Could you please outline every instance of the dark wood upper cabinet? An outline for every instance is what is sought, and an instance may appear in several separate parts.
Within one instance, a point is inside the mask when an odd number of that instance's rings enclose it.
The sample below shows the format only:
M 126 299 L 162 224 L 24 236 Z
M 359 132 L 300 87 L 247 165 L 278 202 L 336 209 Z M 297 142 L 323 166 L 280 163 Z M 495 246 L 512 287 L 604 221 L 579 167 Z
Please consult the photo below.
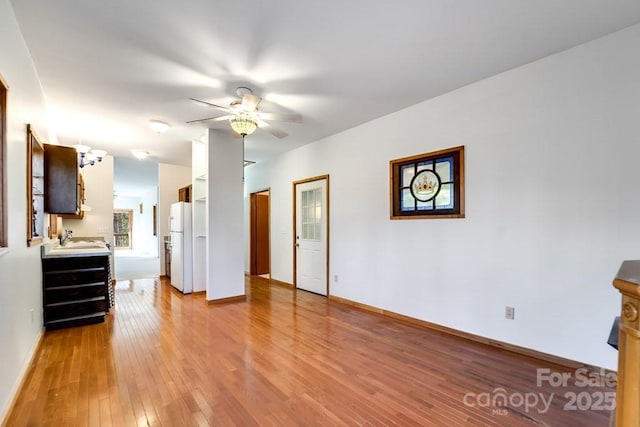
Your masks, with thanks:
M 83 176 L 79 172 L 78 177 L 78 188 L 77 192 L 78 198 L 77 205 L 78 203 L 78 210 L 76 214 L 60 214 L 60 217 L 64 219 L 83 219 L 84 215 L 84 211 L 82 210 L 82 206 L 85 201 Z
M 46 212 L 53 214 L 71 214 L 76 215 L 80 213 L 79 176 L 77 154 L 75 148 L 48 144 L 45 144 L 44 155 L 45 196 L 44 207 Z
M 181 202 L 192 202 L 192 185 L 188 185 L 178 190 L 178 201 Z

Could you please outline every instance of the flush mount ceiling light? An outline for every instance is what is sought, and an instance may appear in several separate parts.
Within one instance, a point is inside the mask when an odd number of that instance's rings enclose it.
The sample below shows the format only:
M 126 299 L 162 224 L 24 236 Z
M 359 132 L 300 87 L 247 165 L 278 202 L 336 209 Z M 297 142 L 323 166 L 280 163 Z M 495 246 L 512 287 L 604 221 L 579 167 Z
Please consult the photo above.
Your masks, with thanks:
M 97 162 L 101 162 L 103 158 L 107 153 L 105 150 L 93 149 L 92 150 L 90 146 L 80 143 L 73 146 L 79 154 L 79 167 L 82 168 L 86 165 L 93 165 Z
M 142 160 L 146 159 L 149 155 L 149 152 L 141 150 L 131 149 L 133 150 L 130 150 L 134 157 L 138 159 L 138 160 Z
M 166 132 L 169 128 L 169 124 L 165 122 L 158 120 L 151 120 L 150 119 L 149 124 L 150 129 L 157 133 L 162 133 Z

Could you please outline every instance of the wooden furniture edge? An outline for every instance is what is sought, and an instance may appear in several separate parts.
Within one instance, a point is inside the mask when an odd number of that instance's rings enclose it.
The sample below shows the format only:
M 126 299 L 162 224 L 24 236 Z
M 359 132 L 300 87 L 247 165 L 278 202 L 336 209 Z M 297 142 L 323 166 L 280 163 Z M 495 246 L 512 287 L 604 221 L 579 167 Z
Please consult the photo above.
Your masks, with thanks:
M 614 287 L 618 289 L 620 292 L 625 294 L 629 296 L 636 297 L 636 298 L 640 297 L 640 286 L 637 284 L 621 279 L 615 278 L 613 282 Z
M 610 426 L 637 426 L 640 422 L 640 413 L 637 406 L 640 393 L 638 386 L 640 375 L 638 368 L 640 334 L 640 323 L 638 313 L 638 308 L 640 304 L 640 260 L 624 260 L 621 265 L 612 285 L 621 293 L 621 304 L 619 322 L 618 372 L 616 390 L 615 409 L 611 418 Z
M 13 411 L 18 398 L 25 385 L 29 370 L 34 363 L 36 356 L 39 352 L 42 344 L 45 330 L 43 326 L 40 331 L 40 332 L 29 359 L 29 363 L 23 366 L 23 371 L 19 383 L 10 399 L 8 404 L 0 419 L 0 426 L 4 427 L 8 426 L 7 423 L 10 415 Z
M 557 356 L 493 339 L 458 330 L 434 323 L 404 315 L 347 299 L 331 295 L 329 299 L 338 303 L 343 304 L 382 315 L 420 328 L 428 329 L 437 331 L 487 345 L 514 353 L 530 357 L 573 369 L 582 368 L 586 368 L 591 372 L 602 372 L 609 373 L 614 371 Z
M 207 300 L 208 305 L 228 304 L 226 303 L 246 302 L 246 295 L 237 295 L 239 296 L 235 296 L 222 298 L 210 300 Z

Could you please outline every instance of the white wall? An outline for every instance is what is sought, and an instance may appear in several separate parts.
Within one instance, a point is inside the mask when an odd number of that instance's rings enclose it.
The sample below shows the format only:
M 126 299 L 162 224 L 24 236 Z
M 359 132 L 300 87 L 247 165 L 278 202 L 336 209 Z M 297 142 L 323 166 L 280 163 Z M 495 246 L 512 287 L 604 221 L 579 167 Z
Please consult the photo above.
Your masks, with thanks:
M 9 409 L 9 405 L 26 370 L 42 331 L 42 296 L 40 246 L 28 248 L 26 244 L 26 218 L 27 214 L 26 197 L 26 124 L 30 122 L 44 143 L 56 143 L 55 138 L 49 133 L 44 96 L 31 58 L 23 39 L 9 1 L 0 0 L 0 74 L 9 86 L 7 117 L 7 143 L 8 147 L 6 163 L 7 170 L 8 242 L 8 251 L 0 256 L 0 344 L 0 424 Z M 33 321 L 29 311 L 33 309 Z
M 339 282 L 331 282 L 331 294 L 446 326 L 563 357 L 613 369 L 617 368 L 617 352 L 605 344 L 614 316 L 618 314 L 620 296 L 611 283 L 622 260 L 640 257 L 640 199 L 637 187 L 640 123 L 640 24 L 623 31 L 468 86 L 286 154 L 274 160 L 247 168 L 246 193 L 271 186 L 272 228 L 272 277 L 292 283 L 292 180 L 330 173 L 331 239 L 330 276 L 339 275 Z M 389 216 L 389 160 L 460 145 L 466 146 L 466 219 L 390 221 Z M 515 321 L 504 320 L 504 307 L 515 306 Z
M 72 230 L 74 237 L 88 236 L 102 236 L 108 242 L 113 243 L 113 197 L 114 161 L 112 156 L 108 155 L 103 158 L 102 162 L 96 164 L 92 166 L 86 166 L 80 170 L 83 177 L 85 192 L 85 204 L 89 206 L 91 210 L 84 213 L 83 219 L 63 219 L 63 227 Z
M 215 300 L 245 295 L 244 277 L 243 230 L 243 151 L 242 142 L 232 137 L 228 131 L 209 129 L 208 161 L 207 226 L 207 273 L 206 296 L 207 300 Z
M 169 234 L 168 229 L 168 221 L 171 204 L 178 201 L 178 189 L 191 184 L 191 167 L 166 164 L 158 164 L 158 178 L 159 192 L 158 205 L 159 245 L 163 244 L 163 238 Z M 160 248 L 160 261 L 161 275 L 165 275 L 164 266 L 164 247 Z
M 207 220 L 208 204 L 207 200 L 208 186 L 207 174 L 209 161 L 208 150 L 208 139 L 206 135 L 201 138 L 192 142 L 192 174 L 193 190 L 191 195 L 193 200 L 192 211 L 193 241 L 192 253 L 193 261 L 193 292 L 199 292 L 206 291 L 207 277 Z

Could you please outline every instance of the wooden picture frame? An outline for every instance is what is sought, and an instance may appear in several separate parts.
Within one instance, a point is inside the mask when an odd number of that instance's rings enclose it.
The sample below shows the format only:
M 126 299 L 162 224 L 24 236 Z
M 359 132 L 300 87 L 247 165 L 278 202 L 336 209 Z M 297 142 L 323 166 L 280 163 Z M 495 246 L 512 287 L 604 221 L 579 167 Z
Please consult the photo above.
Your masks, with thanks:
M 390 216 L 391 220 L 400 219 L 455 218 L 465 218 L 465 199 L 464 188 L 465 174 L 464 145 L 451 148 L 402 158 L 390 161 Z
M 27 246 L 34 246 L 42 243 L 45 232 L 44 209 L 44 196 L 45 192 L 44 171 L 44 146 L 30 124 L 27 124 L 27 195 L 26 199 L 27 205 Z
M 0 253 L 8 246 L 8 222 L 7 215 L 8 211 L 7 196 L 8 187 L 7 180 L 7 106 L 9 86 L 0 74 Z
M 157 206 L 155 203 L 153 206 L 153 236 L 157 236 Z

